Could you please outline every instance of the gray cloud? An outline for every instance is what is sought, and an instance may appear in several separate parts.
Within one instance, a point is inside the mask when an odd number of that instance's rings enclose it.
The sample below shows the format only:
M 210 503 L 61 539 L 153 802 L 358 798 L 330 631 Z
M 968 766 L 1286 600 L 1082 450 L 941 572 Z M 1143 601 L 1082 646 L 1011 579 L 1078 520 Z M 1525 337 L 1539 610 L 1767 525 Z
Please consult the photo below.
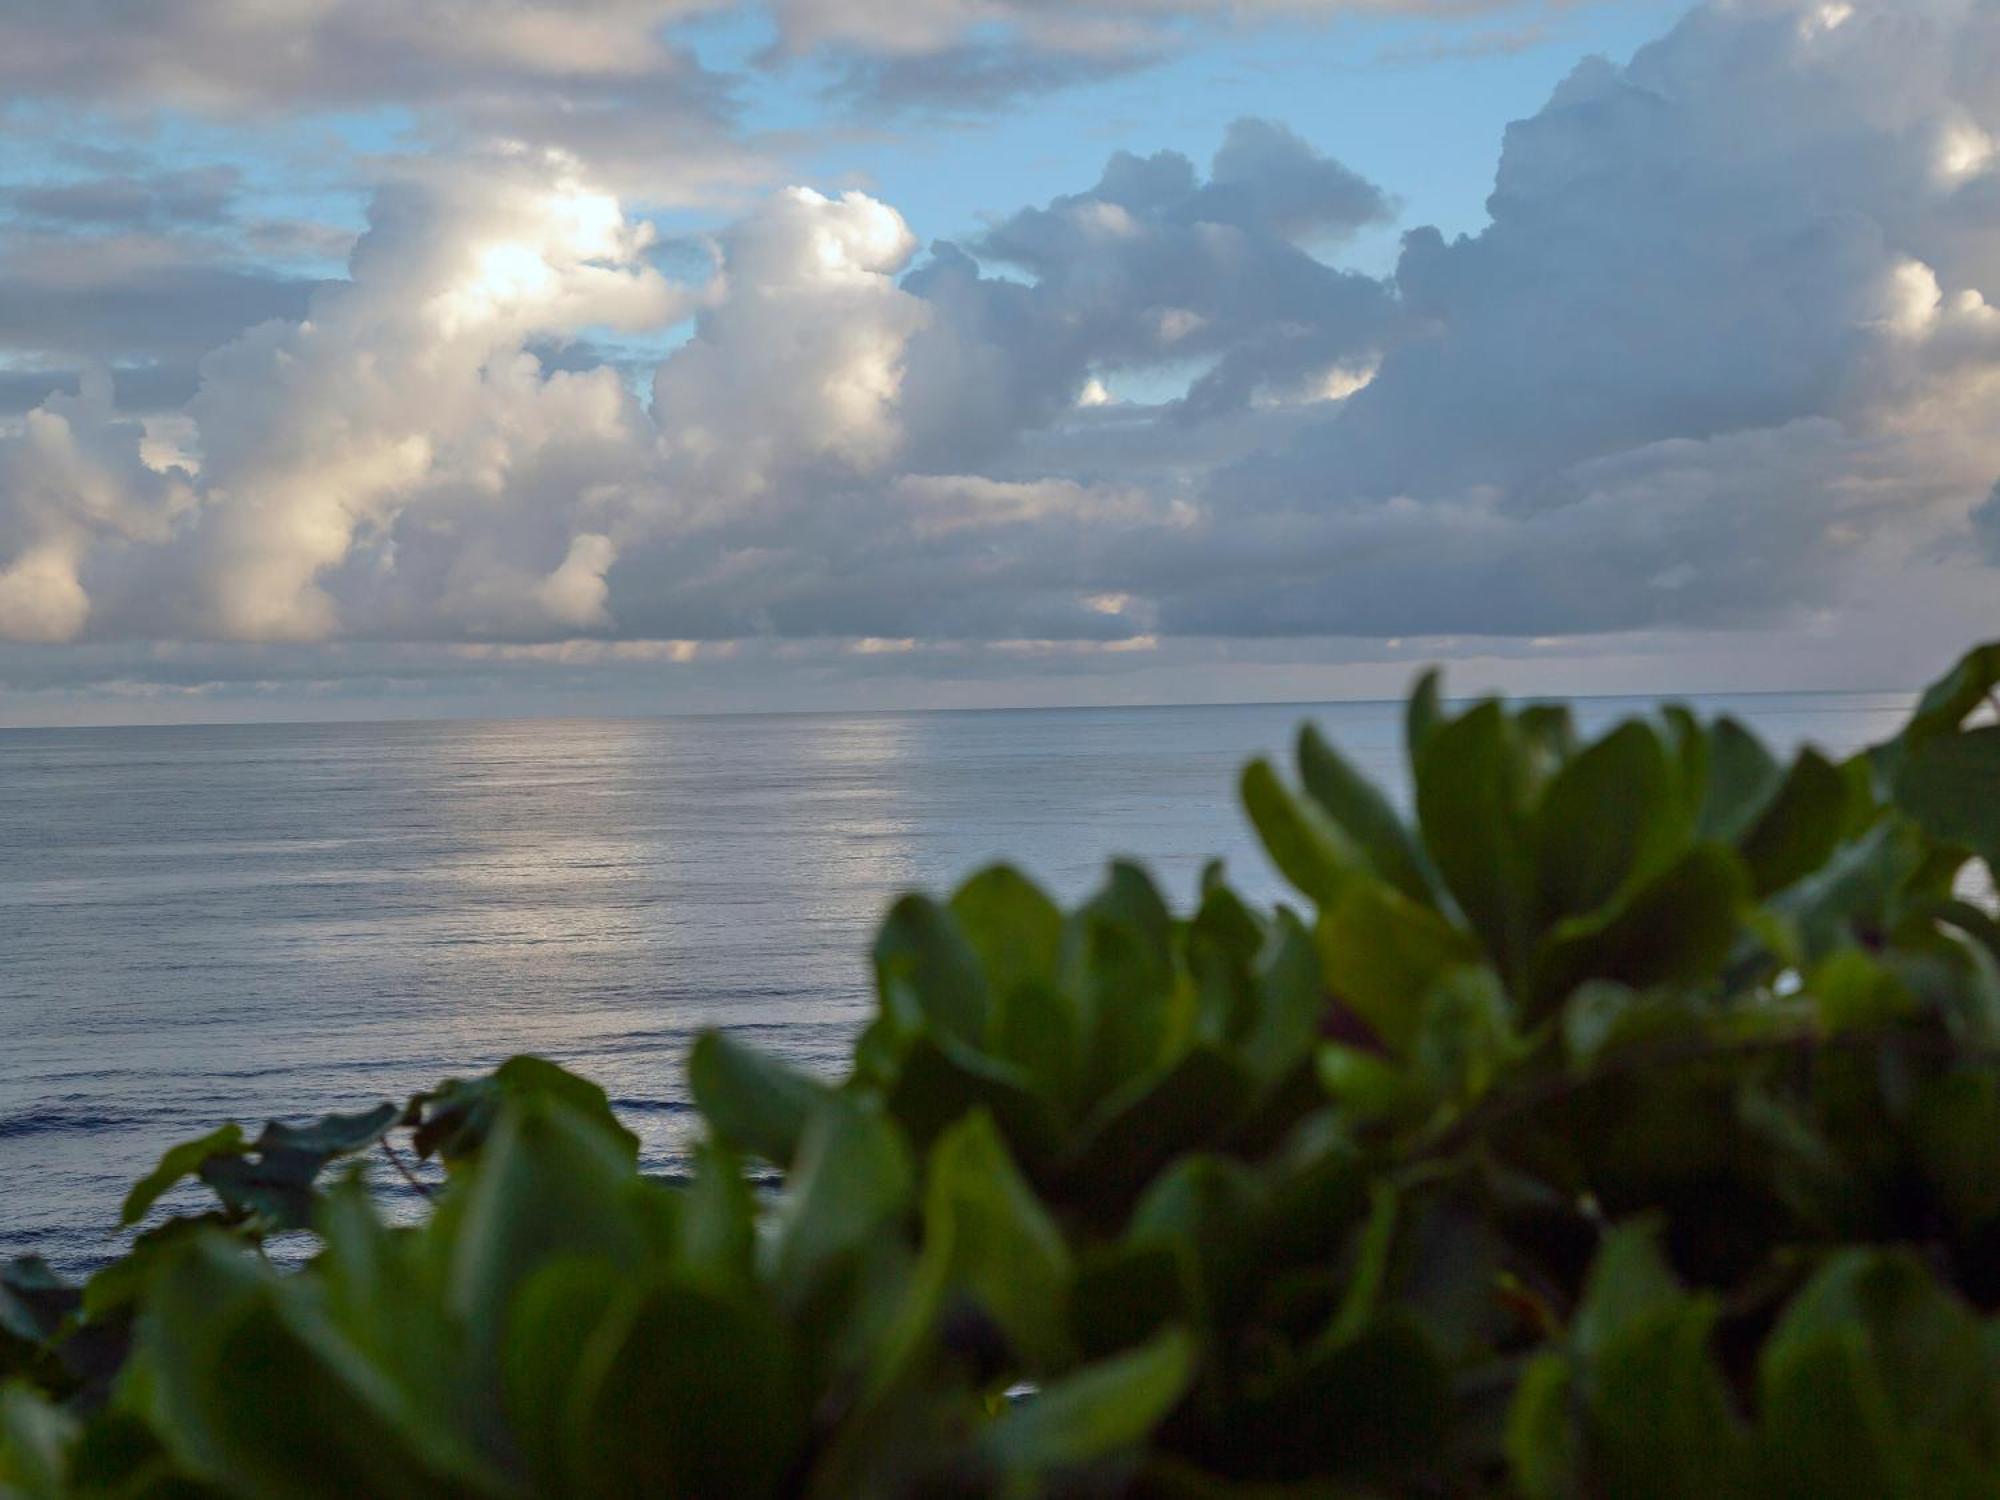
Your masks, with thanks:
M 179 225 L 217 225 L 229 218 L 242 176 L 236 168 L 221 165 L 146 174 L 107 175 L 73 180 L 21 184 L 0 190 L 0 202 L 17 218 L 85 229 L 157 230 Z
M 847 50 L 829 60 L 836 73 L 827 96 L 862 116 L 907 112 L 953 117 L 978 115 L 1023 99 L 1053 93 L 1079 84 L 1097 82 L 1152 66 L 1159 60 L 1158 52 L 1144 48 L 1107 55 L 1049 52 L 1017 39 L 1005 41 L 958 42 L 913 55 Z
M 202 246 L 142 236 L 72 237 L 47 234 L 17 234 L 0 244 L 0 346 L 19 355 L 110 361 L 135 359 L 188 365 L 248 325 L 274 318 L 302 317 L 315 283 L 248 265 L 234 266 L 204 258 Z
M 1986 561 L 1995 568 L 2000 568 L 2000 482 L 1970 514 L 1975 541 Z

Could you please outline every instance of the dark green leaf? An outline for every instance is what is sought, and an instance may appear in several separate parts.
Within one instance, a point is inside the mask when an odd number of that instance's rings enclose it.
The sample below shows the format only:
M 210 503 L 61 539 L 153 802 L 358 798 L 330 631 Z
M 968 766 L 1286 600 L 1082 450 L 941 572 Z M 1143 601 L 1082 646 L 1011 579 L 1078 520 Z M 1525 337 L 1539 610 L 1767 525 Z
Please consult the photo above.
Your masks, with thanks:
M 1404 821 L 1372 782 L 1352 767 L 1310 722 L 1301 727 L 1296 751 L 1303 788 L 1363 852 L 1375 874 L 1414 900 L 1427 903 L 1434 899 L 1430 877 L 1419 844 Z
M 1510 983 L 1525 974 L 1532 932 L 1534 857 L 1529 819 L 1530 771 L 1514 727 L 1499 702 L 1488 702 L 1435 729 L 1428 737 L 1417 767 L 1416 800 L 1423 841 L 1440 875 Z
M 810 1115 L 830 1090 L 819 1081 L 735 1040 L 723 1031 L 704 1031 L 689 1055 L 688 1072 L 692 1094 L 713 1131 L 733 1145 L 754 1152 L 781 1167 L 790 1164 Z

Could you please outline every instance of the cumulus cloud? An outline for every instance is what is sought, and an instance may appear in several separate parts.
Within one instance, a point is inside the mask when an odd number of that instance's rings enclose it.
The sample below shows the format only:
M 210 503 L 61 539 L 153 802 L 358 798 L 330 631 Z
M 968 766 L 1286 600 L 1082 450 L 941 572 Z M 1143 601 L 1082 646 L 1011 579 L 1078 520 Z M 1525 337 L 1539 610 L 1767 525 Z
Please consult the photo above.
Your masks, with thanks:
M 1388 278 L 1339 269 L 1345 240 L 1396 212 L 1390 195 L 1279 123 L 1239 121 L 1203 169 L 1181 154 L 1115 155 L 1092 186 L 996 218 L 981 235 L 924 249 L 896 209 L 862 192 L 779 191 L 711 238 L 712 263 L 683 285 L 660 274 L 640 222 L 574 157 L 530 148 L 406 170 L 378 194 L 345 278 L 225 339 L 202 360 L 183 463 L 116 414 L 101 380 L 44 403 L 0 449 L 0 636 L 22 641 L 438 644 L 559 655 L 582 635 L 671 665 L 749 639 L 900 658 L 959 643 L 1011 652 L 1147 652 L 1194 639 L 1551 635 L 1743 630 L 1921 601 L 1928 631 L 1980 629 L 2000 551 L 2000 168 L 2000 23 L 1968 0 L 1826 6 L 1744 0 L 1701 8 L 1625 66 L 1587 61 L 1507 137 L 1485 229 L 1455 240 L 1415 228 Z M 1078 46 L 1088 23 L 1144 31 L 1173 7 L 993 14 Z M 590 355 L 604 340 L 681 325 L 647 381 Z M 793 7 L 787 24 L 838 39 L 845 14 Z M 935 37 L 958 38 L 957 12 L 937 11 Z

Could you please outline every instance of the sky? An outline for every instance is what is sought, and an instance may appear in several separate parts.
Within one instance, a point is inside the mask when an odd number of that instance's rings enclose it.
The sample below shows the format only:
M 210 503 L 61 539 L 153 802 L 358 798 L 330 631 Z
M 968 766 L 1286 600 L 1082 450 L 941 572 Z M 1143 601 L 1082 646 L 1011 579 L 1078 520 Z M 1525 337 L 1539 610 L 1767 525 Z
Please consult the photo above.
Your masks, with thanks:
M 2000 7 L 1974 0 L 655 0 L 0 0 L 0 724 L 1326 699 L 1396 695 L 1421 663 L 1446 662 L 1455 688 L 1580 693 L 1910 688 L 2000 626 L 2000 268 Z

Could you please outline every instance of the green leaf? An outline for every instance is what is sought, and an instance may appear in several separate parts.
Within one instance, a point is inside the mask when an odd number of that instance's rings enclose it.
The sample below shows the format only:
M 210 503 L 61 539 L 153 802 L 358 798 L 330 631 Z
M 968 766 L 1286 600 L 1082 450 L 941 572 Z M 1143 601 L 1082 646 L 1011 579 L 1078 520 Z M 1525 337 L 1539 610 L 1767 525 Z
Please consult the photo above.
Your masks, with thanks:
M 1820 868 L 1841 841 L 1847 821 L 1849 790 L 1846 778 L 1837 766 L 1810 748 L 1799 755 L 1764 810 L 1737 842 L 1751 876 L 1753 894 L 1763 898 L 1794 883 Z
M 120 1226 L 129 1226 L 141 1220 L 159 1199 L 180 1180 L 196 1172 L 212 1158 L 238 1154 L 247 1148 L 241 1127 L 231 1122 L 200 1138 L 182 1143 L 168 1150 L 153 1171 L 136 1183 L 124 1199 L 120 1214 Z
M 712 1279 L 748 1280 L 751 1275 L 756 1233 L 756 1204 L 739 1159 L 726 1146 L 710 1140 L 696 1147 L 694 1176 L 683 1201 L 678 1231 L 680 1260 Z
M 731 1144 L 757 1154 L 782 1167 L 791 1162 L 810 1115 L 830 1091 L 825 1084 L 734 1039 L 725 1032 L 709 1030 L 698 1038 L 688 1060 L 688 1074 L 693 1097 L 712 1130 Z
M 1253 1096 L 1252 1080 L 1234 1059 L 1212 1046 L 1194 1046 L 1163 1073 L 1139 1079 L 1107 1099 L 1079 1130 L 1077 1139 L 1057 1168 L 1058 1179 L 1086 1196 L 1085 1206 L 1095 1213 L 1110 1214 L 1133 1199 L 1161 1166 L 1173 1157 L 1223 1136 L 1239 1118 Z
M 1612 1229 L 1591 1265 L 1572 1332 L 1573 1345 L 1585 1360 L 1597 1358 L 1611 1343 L 1654 1314 L 1678 1306 L 1686 1295 L 1659 1248 L 1659 1222 L 1645 1219 Z
M 1416 802 L 1423 841 L 1437 870 L 1511 985 L 1525 974 L 1532 929 L 1534 857 L 1528 810 L 1531 773 L 1514 727 L 1498 701 L 1484 703 L 1429 733 L 1417 766 Z
M 995 1005 L 1023 985 L 1053 985 L 1058 969 L 1063 922 L 1061 910 L 1033 883 L 1010 866 L 996 865 L 964 882 L 950 900 L 950 912 L 976 954 L 986 977 L 988 994 Z
M 506 1408 L 513 1433 L 540 1494 L 573 1494 L 581 1481 L 576 1471 L 582 1456 L 572 1434 L 572 1404 L 579 1369 L 593 1336 L 610 1318 L 620 1299 L 619 1267 L 610 1262 L 587 1257 L 553 1259 L 529 1276 L 519 1289 L 508 1312 L 502 1361 Z
M 619 1123 L 602 1088 L 544 1059 L 524 1054 L 509 1059 L 492 1073 L 472 1080 L 447 1079 L 437 1090 L 412 1098 L 403 1119 L 414 1128 L 413 1143 L 420 1157 L 438 1156 L 451 1168 L 478 1155 L 505 1104 L 518 1100 L 546 1099 L 560 1103 L 579 1120 L 600 1133 L 629 1162 L 637 1162 L 637 1138 Z
M 1858 947 L 1837 950 L 1813 968 L 1803 984 L 1822 1024 L 1829 1032 L 1875 1030 L 1906 1019 L 1918 1010 L 1918 999 L 1890 969 Z
M 518 1288 L 544 1265 L 559 1258 L 594 1256 L 628 1268 L 643 1259 L 648 1241 L 622 1190 L 635 1179 L 629 1159 L 595 1117 L 580 1112 L 554 1094 L 523 1094 L 501 1103 L 482 1151 L 450 1208 L 450 1307 L 469 1324 L 478 1342 L 475 1357 L 483 1362 L 496 1356 L 505 1311 Z
M 1363 852 L 1374 873 L 1413 900 L 1427 904 L 1434 900 L 1432 884 L 1419 843 L 1398 813 L 1372 782 L 1351 766 L 1309 721 L 1298 732 L 1297 759 L 1304 790 Z
M 781 1211 L 773 1257 L 772 1277 L 781 1295 L 795 1302 L 808 1294 L 817 1277 L 836 1259 L 857 1252 L 884 1227 L 902 1218 L 912 1202 L 915 1175 L 908 1146 L 892 1121 L 875 1106 L 840 1094 L 824 1100 L 808 1125 Z
M 40 1256 L 25 1256 L 0 1264 L 0 1333 L 28 1344 L 42 1344 L 52 1339 L 65 1320 L 81 1306 L 82 1293 L 56 1276 Z
M 1421 1022 L 1424 997 L 1442 974 L 1454 967 L 1479 962 L 1480 951 L 1463 933 L 1431 909 L 1410 900 L 1388 886 L 1371 880 L 1354 882 L 1331 909 L 1322 912 L 1315 936 L 1326 985 L 1396 1054 L 1406 1054 L 1415 1041 Z
M 1877 1500 L 1898 1495 L 1917 1500 L 1899 1455 L 1893 1414 L 1869 1361 L 1864 1339 L 1858 1329 L 1846 1328 L 1791 1338 L 1783 1348 L 1766 1353 L 1760 1386 L 1760 1493 L 1787 1500 Z
M 321 1317 L 304 1287 L 284 1284 L 226 1242 L 210 1238 L 194 1242 L 156 1284 L 140 1329 L 155 1429 L 196 1473 L 227 1477 L 230 1493 L 281 1500 L 377 1495 L 464 1496 L 501 1493 L 501 1487 L 458 1431 L 418 1418 L 394 1384 Z
M 1253 976 L 1254 1017 L 1240 1041 L 1240 1056 L 1254 1076 L 1268 1088 L 1294 1069 L 1310 1052 L 1327 1005 L 1319 958 L 1311 935 L 1289 910 L 1281 909 L 1272 936 Z
M 1691 1500 L 1744 1495 L 1749 1445 L 1730 1404 L 1728 1390 L 1709 1348 L 1719 1311 L 1710 1297 L 1685 1297 L 1674 1303 L 1652 1307 L 1630 1318 L 1598 1347 L 1589 1367 L 1589 1424 L 1594 1490 L 1637 1500 Z
M 922 1024 L 975 1048 L 983 1039 L 988 1003 L 988 984 L 977 953 L 950 912 L 924 896 L 907 895 L 895 903 L 880 929 L 873 952 L 877 984 L 884 1009 L 912 1027 Z
M 1411 1050 L 1416 1071 L 1434 1092 L 1448 1098 L 1471 1099 L 1486 1091 L 1506 1062 L 1514 1045 L 1508 1002 L 1493 971 L 1483 966 L 1458 966 L 1436 976 L 1425 993 L 1418 1027 Z
M 1537 960 L 1533 1016 L 1546 1013 L 1586 979 L 1607 979 L 1636 988 L 1667 984 L 1696 984 L 1715 977 L 1737 940 L 1749 886 L 1740 860 L 1729 849 L 1701 844 L 1623 902 L 1596 915 L 1557 924 Z
M 1075 1000 L 1051 983 L 1027 981 L 1015 985 L 995 998 L 989 1015 L 986 1053 L 1009 1072 L 1051 1104 L 1066 1110 L 1075 1095 L 1080 1072 L 1082 1042 L 1081 1020 Z
M 1074 916 L 1065 934 L 1065 988 L 1085 1000 L 1087 1062 L 1083 1083 L 1084 1097 L 1099 1098 L 1158 1068 L 1188 1038 L 1176 1024 L 1178 1018 L 1192 1032 L 1192 993 L 1181 997 L 1173 958 L 1171 917 L 1153 882 L 1136 865 L 1116 861 L 1106 886 Z M 1191 1003 L 1177 1017 L 1177 1001 L 1184 998 Z
M 1400 1113 L 1417 1101 L 1420 1092 L 1408 1071 L 1370 1052 L 1335 1042 L 1321 1045 L 1315 1057 L 1316 1074 L 1325 1093 L 1351 1115 L 1365 1120 Z
M 1036 1092 L 1033 1085 L 1052 1081 L 1035 1079 L 1025 1071 L 941 1039 L 921 1038 L 910 1044 L 887 1098 L 887 1109 L 917 1147 L 927 1147 L 946 1130 L 976 1110 L 990 1111 L 1018 1153 L 1033 1163 L 1043 1162 L 1055 1151 L 1057 1137 L 1055 1117 L 1045 1096 Z
M 781 1326 L 765 1306 L 748 1296 L 677 1278 L 625 1298 L 592 1333 L 575 1374 L 573 1447 L 586 1495 L 609 1497 L 675 1496 L 695 1500 L 753 1500 L 774 1494 L 805 1432 L 804 1414 L 795 1392 L 796 1374 Z
M 396 1123 L 399 1111 L 393 1104 L 383 1103 L 368 1110 L 345 1114 L 329 1114 L 308 1125 L 295 1127 L 276 1121 L 269 1122 L 253 1148 L 265 1154 L 283 1151 L 319 1157 L 323 1161 L 365 1150 L 379 1142 Z
M 967 1118 L 943 1136 L 931 1153 L 926 1204 L 926 1251 L 946 1254 L 949 1280 L 967 1290 L 993 1318 L 1015 1348 L 1033 1364 L 1046 1368 L 1060 1361 L 1069 1348 L 1067 1292 L 1071 1269 L 1069 1251 L 1060 1231 L 1016 1167 L 990 1116 L 980 1113 Z
M 1431 668 L 1421 673 L 1411 690 L 1405 709 L 1405 744 L 1407 761 L 1414 778 L 1431 737 L 1443 721 L 1442 678 L 1439 669 Z
M 1935 839 L 1972 848 L 1993 868 L 2000 869 L 2000 724 L 1928 739 L 1912 747 L 1893 784 L 1895 801 Z
M 1365 859 L 1351 841 L 1317 806 L 1294 797 L 1268 762 L 1256 759 L 1243 770 L 1240 787 L 1241 800 L 1271 860 L 1290 883 L 1320 906 L 1330 906 L 1350 879 L 1366 870 Z
M 1709 734 L 1708 785 L 1698 825 L 1700 838 L 1732 843 L 1744 836 L 1777 794 L 1786 776 L 1778 764 L 1757 738 L 1734 719 L 1724 717 L 1716 722 Z
M 1564 1500 L 1574 1492 L 1578 1462 L 1576 1434 L 1570 1416 L 1574 1388 L 1569 1363 L 1560 1353 L 1545 1351 L 1531 1358 L 1521 1373 L 1509 1411 L 1504 1441 L 1511 1477 L 1524 1500 Z
M 1538 919 L 1543 924 L 1597 910 L 1630 884 L 1655 873 L 1684 846 L 1690 833 L 1676 791 L 1676 772 L 1658 732 L 1641 720 L 1621 725 L 1568 762 L 1552 777 L 1534 817 L 1533 832 Z
M 1042 1389 L 983 1432 L 978 1443 L 983 1452 L 1006 1472 L 1026 1476 L 1080 1466 L 1111 1457 L 1140 1444 L 1179 1401 L 1193 1372 L 1193 1346 L 1186 1332 L 1169 1330 L 1138 1348 L 1094 1364 Z
M 1897 1426 L 1994 1439 L 1995 1423 L 1981 1325 L 1970 1308 L 1938 1284 L 1920 1260 L 1909 1250 L 1848 1249 L 1833 1256 L 1793 1300 L 1766 1343 L 1764 1357 L 1770 1377 L 1775 1380 L 1793 1354 L 1832 1331 L 1849 1330 L 1861 1339 L 1869 1369 Z
M 63 1500 L 74 1493 L 69 1484 L 69 1452 L 77 1437 L 80 1425 L 74 1417 L 29 1388 L 11 1385 L 0 1389 L 0 1494 L 11 1500 Z
M 1929 687 L 1921 697 L 1901 737 L 1907 741 L 1917 741 L 1956 731 L 1967 717 L 2000 686 L 2000 641 L 1973 648 L 1940 680 Z

